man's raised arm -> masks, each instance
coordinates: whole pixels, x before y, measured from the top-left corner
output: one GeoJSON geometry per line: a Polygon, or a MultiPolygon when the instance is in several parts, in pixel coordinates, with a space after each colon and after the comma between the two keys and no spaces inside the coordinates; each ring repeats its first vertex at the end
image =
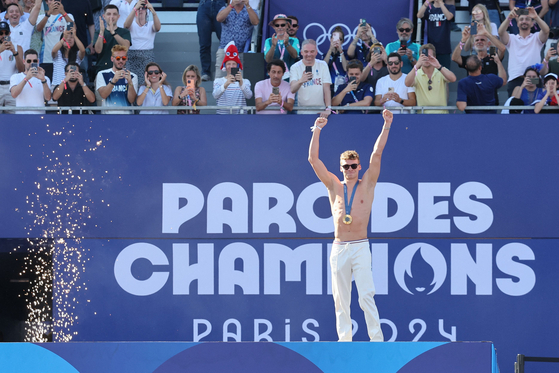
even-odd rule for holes
{"type": "Polygon", "coordinates": [[[319,158],[319,139],[321,130],[326,124],[328,120],[325,118],[320,117],[316,119],[313,129],[313,133],[309,149],[309,155],[308,160],[315,172],[318,177],[325,185],[330,190],[333,186],[333,179],[335,176],[329,172],[324,164],[319,158]]]}
{"type": "Polygon", "coordinates": [[[363,176],[363,180],[366,181],[369,188],[373,188],[375,186],[379,176],[380,172],[381,161],[382,153],[387,142],[389,132],[393,119],[393,113],[385,109],[383,112],[384,124],[382,130],[375,143],[373,151],[371,155],[369,167],[363,176]]]}

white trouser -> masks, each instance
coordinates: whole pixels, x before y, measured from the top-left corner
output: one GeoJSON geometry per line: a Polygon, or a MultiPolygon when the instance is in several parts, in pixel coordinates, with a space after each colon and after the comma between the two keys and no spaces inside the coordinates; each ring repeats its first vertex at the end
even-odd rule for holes
{"type": "Polygon", "coordinates": [[[378,311],[374,300],[375,290],[372,274],[371,254],[368,239],[345,242],[333,242],[330,259],[332,275],[332,291],[335,304],[336,324],[339,341],[352,341],[352,323],[350,315],[351,292],[352,286],[352,273],[355,279],[359,297],[359,304],[364,313],[369,337],[371,341],[383,341],[384,339],[380,325],[378,311]]]}

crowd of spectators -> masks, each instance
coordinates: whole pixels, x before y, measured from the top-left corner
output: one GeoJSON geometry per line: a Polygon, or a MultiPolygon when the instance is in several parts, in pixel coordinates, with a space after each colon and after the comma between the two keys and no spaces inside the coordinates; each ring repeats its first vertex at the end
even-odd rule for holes
{"type": "MultiPolygon", "coordinates": [[[[315,40],[298,38],[299,20],[295,15],[276,14],[269,24],[274,33],[264,42],[263,52],[268,79],[252,83],[243,76],[242,53],[248,50],[253,29],[261,21],[250,0],[200,0],[196,19],[198,28],[201,68],[190,64],[182,75],[183,86],[172,89],[154,53],[155,36],[162,26],[156,11],[149,0],[101,0],[103,7],[95,17],[88,0],[44,0],[15,0],[1,0],[4,12],[0,14],[0,106],[40,107],[55,100],[59,106],[99,106],[119,109],[102,111],[113,114],[169,114],[168,110],[143,110],[138,107],[185,106],[178,114],[200,114],[199,107],[207,106],[207,96],[201,82],[213,80],[212,94],[221,110],[217,114],[243,113],[242,108],[254,94],[257,114],[287,114],[297,105],[299,114],[317,114],[327,118],[332,112],[332,106],[348,107],[338,113],[374,113],[380,109],[348,110],[352,107],[392,107],[395,113],[411,113],[409,107],[420,106],[426,108],[425,113],[448,113],[448,110],[427,108],[448,106],[449,84],[458,80],[451,70],[451,62],[467,71],[467,77],[458,81],[456,107],[468,114],[468,106],[499,106],[498,90],[506,84],[509,98],[505,105],[535,106],[533,112],[538,113],[546,105],[557,106],[558,53],[556,41],[549,43],[550,25],[542,19],[546,13],[559,14],[557,0],[511,1],[510,12],[501,23],[495,1],[470,0],[471,26],[464,26],[459,44],[452,48],[451,39],[456,11],[453,0],[424,0],[416,16],[426,24],[426,44],[413,43],[414,22],[404,16],[395,24],[397,40],[384,44],[374,35],[372,26],[362,19],[357,23],[355,35],[346,35],[339,25],[331,31],[327,53],[320,55],[315,40]],[[213,79],[211,68],[211,38],[214,31],[220,40],[213,79]],[[508,67],[500,62],[508,55],[508,67]]],[[[549,22],[554,28],[558,17],[549,22]]]]}

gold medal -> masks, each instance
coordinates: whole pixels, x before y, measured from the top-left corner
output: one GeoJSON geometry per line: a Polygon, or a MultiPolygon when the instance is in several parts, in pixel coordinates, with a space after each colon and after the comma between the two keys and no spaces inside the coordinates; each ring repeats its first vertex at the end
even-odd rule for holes
{"type": "Polygon", "coordinates": [[[348,225],[352,223],[352,219],[351,215],[347,214],[344,216],[343,223],[347,225],[348,225]]]}

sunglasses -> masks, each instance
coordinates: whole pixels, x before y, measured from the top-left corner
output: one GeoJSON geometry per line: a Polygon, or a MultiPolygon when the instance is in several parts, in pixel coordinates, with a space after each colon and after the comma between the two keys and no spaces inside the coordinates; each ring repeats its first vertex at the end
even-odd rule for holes
{"type": "Polygon", "coordinates": [[[121,56],[123,57],[117,56],[116,56],[113,58],[117,61],[121,61],[119,60],[126,61],[127,61],[127,56],[121,56]]]}
{"type": "Polygon", "coordinates": [[[431,87],[432,81],[430,78],[428,81],[428,89],[429,91],[432,90],[432,85],[431,87]]]}
{"type": "Polygon", "coordinates": [[[281,23],[283,24],[276,24],[273,26],[278,27],[285,27],[286,25],[286,23],[281,23]]]}
{"type": "Polygon", "coordinates": [[[412,31],[412,29],[410,28],[399,28],[400,33],[401,32],[405,32],[408,33],[412,31]]]}
{"type": "Polygon", "coordinates": [[[148,75],[159,74],[162,72],[158,70],[154,70],[152,71],[148,71],[147,73],[148,75]]]}
{"type": "Polygon", "coordinates": [[[26,60],[26,62],[30,64],[31,63],[38,63],[38,59],[33,59],[35,60],[26,60]]]}
{"type": "Polygon", "coordinates": [[[399,65],[400,63],[401,62],[388,61],[387,64],[388,65],[390,66],[395,65],[399,65]]]}
{"type": "Polygon", "coordinates": [[[0,36],[2,36],[6,35],[6,36],[10,34],[10,31],[6,31],[2,30],[1,32],[0,30],[0,36]]]}
{"type": "Polygon", "coordinates": [[[298,24],[291,24],[292,29],[293,28],[297,28],[298,26],[298,24]]]}
{"type": "Polygon", "coordinates": [[[359,164],[346,164],[342,165],[342,167],[344,170],[349,170],[350,166],[353,170],[357,169],[358,165],[359,164]]]}

